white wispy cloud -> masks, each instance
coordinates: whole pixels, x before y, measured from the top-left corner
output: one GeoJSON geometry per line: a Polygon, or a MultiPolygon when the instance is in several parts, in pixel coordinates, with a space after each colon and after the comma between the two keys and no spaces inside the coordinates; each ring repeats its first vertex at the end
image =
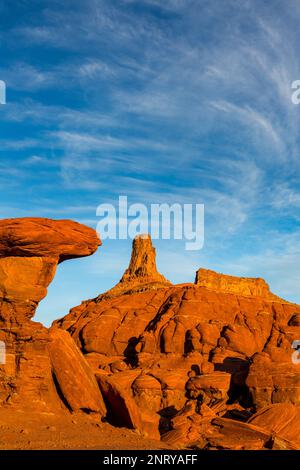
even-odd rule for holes
{"type": "MultiPolygon", "coordinates": [[[[18,101],[8,103],[1,111],[3,120],[15,126],[33,126],[34,135],[13,140],[8,136],[2,139],[2,149],[22,153],[21,176],[32,167],[36,172],[49,171],[69,197],[83,198],[86,204],[68,204],[57,211],[76,216],[76,206],[79,220],[94,221],[91,208],[104,201],[116,201],[118,194],[127,194],[133,202],[204,202],[206,209],[206,247],[201,255],[204,263],[218,266],[225,271],[243,275],[261,270],[277,289],[286,268],[298,280],[296,269],[300,239],[294,235],[300,198],[298,193],[300,162],[299,158],[300,108],[291,103],[291,82],[300,78],[300,61],[298,53],[300,9],[298,0],[278,0],[272,7],[259,0],[212,2],[208,0],[131,0],[122,1],[96,0],[89,2],[77,0],[76,7],[68,0],[63,9],[56,3],[42,10],[40,21],[29,21],[11,29],[9,46],[22,42],[27,52],[0,70],[10,87],[18,93],[18,101]],[[28,52],[31,48],[52,52],[50,64],[30,59],[28,52]],[[291,232],[284,242],[280,237],[286,229],[278,230],[278,220],[283,220],[291,232]],[[57,89],[62,92],[54,103],[42,97],[57,89]],[[269,243],[273,237],[282,244],[269,243]],[[82,206],[88,208],[86,214],[78,208],[82,206]],[[274,261],[263,262],[264,257],[274,261]],[[64,103],[64,93],[69,95],[64,103]]],[[[182,255],[182,278],[201,262],[182,255]]],[[[167,246],[163,265],[168,266],[176,249],[167,246]]],[[[292,294],[296,289],[296,281],[286,281],[282,291],[292,294]]],[[[44,212],[55,213],[51,200],[44,204],[44,212]]],[[[42,208],[36,203],[34,211],[42,208]]]]}

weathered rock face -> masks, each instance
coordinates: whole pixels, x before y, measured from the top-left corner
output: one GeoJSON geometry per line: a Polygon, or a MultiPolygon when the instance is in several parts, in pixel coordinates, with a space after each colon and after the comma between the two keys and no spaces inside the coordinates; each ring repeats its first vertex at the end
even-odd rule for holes
{"type": "Polygon", "coordinates": [[[55,259],[47,257],[5,257],[0,260],[0,324],[5,325],[10,324],[12,329],[15,325],[19,325],[33,316],[38,304],[47,295],[47,288],[54,277],[56,270],[57,262],[55,259]]]}
{"type": "Polygon", "coordinates": [[[58,385],[61,392],[70,409],[74,411],[87,411],[101,414],[101,416],[106,416],[106,408],[94,375],[88,364],[69,334],[63,330],[55,329],[50,330],[50,342],[48,347],[53,371],[58,385]]]}
{"type": "Polygon", "coordinates": [[[283,349],[277,348],[275,360],[273,360],[269,354],[265,353],[255,355],[250,366],[249,373],[246,380],[246,384],[252,397],[252,400],[258,410],[271,404],[282,403],[288,403],[300,406],[300,374],[299,365],[292,364],[290,351],[288,356],[283,349]]]}
{"type": "MultiPolygon", "coordinates": [[[[266,282],[261,279],[238,278],[219,274],[203,269],[198,271],[195,284],[169,285],[157,275],[150,238],[139,238],[133,244],[133,251],[130,265],[119,284],[108,292],[71,310],[70,314],[57,322],[57,326],[67,330],[72,336],[96,374],[100,374],[102,382],[118,385],[122,384],[123,399],[118,401],[118,407],[134,409],[133,399],[140,413],[146,411],[153,419],[153,413],[160,414],[160,432],[169,431],[171,417],[177,416],[180,421],[188,399],[210,419],[201,420],[201,438],[199,441],[199,417],[194,414],[197,446],[216,448],[272,448],[269,431],[235,421],[231,417],[244,421],[257,409],[269,404],[281,402],[298,403],[298,381],[300,370],[293,369],[291,378],[291,342],[300,336],[300,328],[296,320],[300,314],[300,307],[290,303],[272,294],[266,282]],[[220,415],[224,421],[212,422],[212,410],[221,403],[226,404],[220,415]],[[277,370],[281,371],[277,379],[270,367],[277,360],[277,370]],[[265,368],[256,357],[266,357],[269,365],[265,368]],[[216,437],[214,441],[202,438],[207,431],[216,437]],[[148,273],[155,273],[158,284],[148,282],[151,277],[148,273]],[[145,258],[145,245],[151,259],[145,258]],[[235,403],[235,408],[231,410],[230,403],[235,403]],[[240,436],[244,431],[244,441],[240,436]]],[[[170,441],[192,446],[191,435],[185,436],[175,428],[170,441]]],[[[282,442],[279,445],[293,448],[294,444],[282,442]]],[[[140,416],[134,423],[141,423],[140,416]]],[[[185,429],[191,429],[188,421],[185,429]]]]}
{"type": "Polygon", "coordinates": [[[33,218],[25,218],[21,219],[0,220],[0,327],[2,321],[6,326],[8,322],[12,328],[14,324],[22,324],[26,319],[30,319],[34,314],[38,304],[46,295],[47,289],[55,274],[57,264],[65,260],[92,254],[100,244],[100,240],[92,229],[72,221],[67,221],[33,218]]]}
{"type": "Polygon", "coordinates": [[[223,372],[213,372],[210,374],[204,374],[200,375],[190,378],[186,385],[186,389],[189,397],[195,399],[200,402],[211,406],[220,401],[223,400],[227,401],[229,397],[228,396],[228,392],[230,387],[231,375],[227,373],[223,372]]]}
{"type": "Polygon", "coordinates": [[[231,419],[228,415],[228,410],[234,406],[225,406],[223,401],[209,407],[203,404],[190,400],[185,406],[171,421],[171,430],[165,433],[162,438],[164,442],[173,446],[186,447],[190,446],[201,449],[246,450],[264,450],[268,449],[279,450],[294,450],[299,449],[299,416],[300,408],[287,404],[274,405],[265,408],[251,418],[248,422],[244,422],[246,418],[241,411],[238,419],[231,419]]]}
{"type": "Polygon", "coordinates": [[[59,262],[78,257],[88,256],[95,252],[101,242],[94,230],[76,222],[69,220],[56,220],[41,218],[21,218],[19,219],[6,219],[0,220],[0,258],[7,257],[42,257],[58,259],[59,262]]]}
{"type": "Polygon", "coordinates": [[[0,364],[0,404],[18,409],[63,412],[67,411],[66,404],[73,410],[84,409],[96,412],[101,415],[105,414],[105,407],[94,377],[81,353],[69,335],[62,331],[52,333],[40,324],[30,321],[40,300],[46,296],[48,286],[55,274],[57,264],[68,259],[92,254],[100,244],[100,240],[92,229],[71,221],[58,221],[46,219],[27,218],[0,220],[0,340],[5,344],[6,354],[5,364],[0,364]]]}
{"type": "Polygon", "coordinates": [[[0,339],[7,348],[6,363],[0,366],[0,404],[13,410],[25,410],[59,414],[83,411],[98,418],[106,416],[113,424],[137,429],[145,436],[163,440],[168,445],[214,449],[294,449],[300,447],[298,427],[300,403],[300,366],[292,363],[292,343],[300,338],[300,307],[275,296],[263,280],[226,276],[202,269],[197,272],[196,283],[174,286],[157,271],[154,248],[149,236],[135,238],[130,264],[119,283],[109,291],[72,309],[68,316],[55,322],[50,331],[37,323],[30,321],[40,300],[46,295],[47,287],[53,278],[57,264],[67,259],[94,253],[100,242],[94,231],[73,222],[42,219],[21,219],[0,222],[0,339]],[[289,422],[296,429],[292,432],[288,426],[289,422]]]}
{"type": "Polygon", "coordinates": [[[271,437],[271,433],[261,428],[243,422],[222,417],[224,410],[218,410],[218,407],[208,407],[204,405],[197,406],[197,402],[190,402],[172,419],[171,424],[172,429],[163,435],[163,441],[169,445],[180,447],[191,447],[201,449],[246,450],[260,450],[270,448],[269,444],[271,437]]]}
{"type": "Polygon", "coordinates": [[[285,403],[281,403],[279,404],[271,405],[263,408],[253,416],[251,418],[248,422],[253,425],[258,426],[267,431],[271,432],[273,436],[275,435],[292,442],[299,448],[300,446],[300,407],[285,403]]]}
{"type": "Polygon", "coordinates": [[[50,340],[48,330],[40,324],[27,321],[25,324],[11,329],[9,325],[0,328],[0,340],[4,342],[6,349],[6,359],[5,364],[0,364],[0,406],[10,407],[13,411],[18,410],[48,412],[55,412],[59,413],[64,411],[65,407],[58,394],[57,389],[53,380],[51,363],[48,351],[48,347],[50,340]]]}
{"type": "Polygon", "coordinates": [[[200,287],[205,287],[215,292],[219,292],[228,293],[245,296],[263,297],[265,299],[279,299],[275,295],[271,293],[268,284],[261,278],[250,278],[231,276],[217,273],[211,270],[200,268],[196,273],[195,284],[200,287]]]}

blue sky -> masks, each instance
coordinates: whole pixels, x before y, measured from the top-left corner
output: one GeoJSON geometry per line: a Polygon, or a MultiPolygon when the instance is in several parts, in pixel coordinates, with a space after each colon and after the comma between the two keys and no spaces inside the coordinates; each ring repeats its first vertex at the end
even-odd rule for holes
{"type": "MultiPolygon", "coordinates": [[[[159,269],[173,282],[193,281],[196,269],[202,266],[230,274],[265,277],[275,293],[300,303],[300,240],[299,137],[300,107],[291,103],[291,83],[300,78],[300,4],[298,0],[225,0],[78,0],[52,1],[16,0],[9,2],[0,0],[0,79],[7,83],[7,105],[0,105],[0,171],[1,217],[39,216],[74,219],[93,227],[97,225],[96,208],[102,202],[117,203],[118,195],[128,195],[129,202],[156,203],[205,203],[205,247],[199,252],[185,252],[184,241],[156,241],[159,269]]],[[[69,308],[106,290],[118,281],[129,260],[131,241],[105,241],[99,251],[90,258],[69,261],[59,266],[57,275],[35,318],[46,323],[67,313],[69,308]]]]}

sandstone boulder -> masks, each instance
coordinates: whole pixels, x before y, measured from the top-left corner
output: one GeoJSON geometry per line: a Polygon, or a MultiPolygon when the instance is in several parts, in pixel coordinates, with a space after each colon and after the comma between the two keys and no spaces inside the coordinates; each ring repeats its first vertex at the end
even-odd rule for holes
{"type": "Polygon", "coordinates": [[[76,411],[85,411],[98,413],[102,416],[106,416],[106,408],[94,375],[87,362],[69,334],[65,331],[54,328],[50,332],[50,342],[48,347],[54,376],[65,401],[71,410],[76,411]]]}
{"type": "Polygon", "coordinates": [[[79,257],[88,256],[95,252],[98,247],[101,243],[95,231],[90,228],[76,222],[68,220],[55,220],[43,218],[31,218],[12,219],[6,219],[0,220],[0,257],[42,257],[58,259],[60,262],[65,260],[79,257]]]}
{"type": "Polygon", "coordinates": [[[279,353],[275,361],[266,353],[256,354],[250,367],[248,377],[247,375],[246,384],[249,389],[253,403],[258,410],[272,404],[281,403],[289,403],[295,405],[300,405],[300,373],[299,366],[292,363],[290,351],[288,358],[283,352],[281,361],[279,353]]]}
{"type": "Polygon", "coordinates": [[[122,426],[137,430],[145,437],[151,436],[152,439],[160,439],[159,426],[159,416],[154,412],[152,412],[148,409],[140,408],[134,400],[131,387],[133,381],[136,376],[136,372],[130,371],[132,372],[122,372],[111,376],[101,373],[96,374],[97,380],[101,391],[108,406],[109,412],[108,417],[112,423],[118,426],[122,426]]]}
{"type": "Polygon", "coordinates": [[[300,448],[300,406],[295,406],[288,403],[279,403],[263,408],[253,416],[252,416],[248,422],[265,430],[271,432],[274,437],[275,434],[277,438],[292,442],[294,443],[296,447],[300,448]]]}
{"type": "Polygon", "coordinates": [[[8,323],[12,325],[22,323],[33,316],[38,304],[47,295],[47,288],[55,274],[57,264],[67,259],[91,255],[101,243],[94,230],[72,221],[54,220],[39,218],[24,218],[22,219],[10,219],[0,220],[0,326],[8,323]]]}
{"type": "Polygon", "coordinates": [[[189,397],[197,400],[210,406],[221,400],[228,400],[228,394],[230,386],[231,380],[231,375],[225,372],[214,372],[210,374],[205,374],[198,376],[190,378],[186,385],[187,392],[189,397]]]}

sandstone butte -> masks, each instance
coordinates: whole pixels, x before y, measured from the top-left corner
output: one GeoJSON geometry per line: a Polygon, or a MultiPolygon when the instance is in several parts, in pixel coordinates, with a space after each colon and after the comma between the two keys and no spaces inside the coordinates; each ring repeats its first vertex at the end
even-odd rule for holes
{"type": "MultiPolygon", "coordinates": [[[[54,277],[57,264],[70,259],[93,254],[101,243],[93,230],[75,222],[34,218],[0,220],[0,340],[6,344],[6,363],[0,365],[0,422],[1,448],[34,448],[34,427],[40,430],[37,446],[43,447],[43,436],[51,448],[51,422],[64,423],[70,436],[84,423],[89,437],[80,431],[76,443],[72,440],[65,446],[112,447],[102,436],[112,436],[128,448],[137,446],[165,448],[232,449],[300,449],[300,366],[291,362],[292,342],[300,338],[300,307],[273,294],[264,280],[230,276],[203,269],[197,270],[195,283],[173,285],[157,271],[155,249],[149,236],[139,236],[134,240],[130,263],[119,283],[107,292],[72,309],[68,315],[54,322],[50,330],[31,320],[40,301],[46,295],[48,286],[54,277]],[[131,429],[139,436],[137,445],[133,434],[125,434],[129,438],[124,444],[124,432],[119,427],[131,429]],[[28,416],[34,416],[25,429],[19,430],[20,417],[28,420],[28,416]],[[43,434],[41,423],[46,424],[47,431],[43,434]]],[[[64,446],[61,440],[55,446],[64,446]]]]}

